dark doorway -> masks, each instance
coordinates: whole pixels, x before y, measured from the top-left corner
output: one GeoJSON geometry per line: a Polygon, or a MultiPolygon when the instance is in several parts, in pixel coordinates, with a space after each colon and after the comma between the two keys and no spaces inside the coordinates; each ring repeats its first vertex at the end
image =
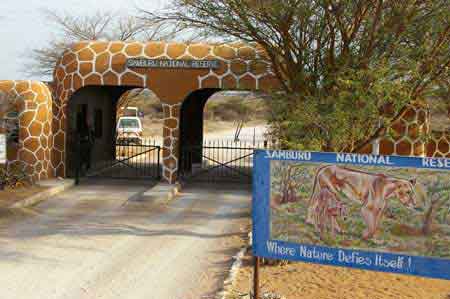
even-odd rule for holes
{"type": "Polygon", "coordinates": [[[71,97],[67,111],[68,119],[67,154],[66,161],[68,177],[75,177],[77,160],[80,156],[80,152],[77,153],[77,135],[85,125],[89,124],[93,137],[90,158],[91,169],[82,169],[81,176],[132,179],[159,179],[161,175],[160,157],[162,152],[161,147],[158,143],[142,135],[139,142],[128,142],[128,139],[119,138],[117,128],[120,118],[118,113],[119,105],[123,95],[126,96],[127,92],[134,89],[134,87],[88,86],[79,90],[71,97]]]}
{"type": "MultiPolygon", "coordinates": [[[[219,95],[227,92],[222,92],[218,89],[202,89],[194,92],[187,97],[181,108],[180,131],[180,152],[179,177],[181,181],[231,182],[236,183],[252,183],[253,154],[255,149],[267,148],[270,144],[264,139],[248,138],[240,139],[238,133],[234,133],[232,138],[224,137],[221,131],[214,140],[209,139],[212,133],[208,132],[205,136],[205,123],[215,123],[214,119],[205,118],[207,114],[205,107],[208,100],[215,98],[215,94],[219,95]]],[[[235,91],[223,96],[216,106],[220,112],[221,116],[227,116],[227,122],[217,121],[218,126],[225,124],[233,126],[232,132],[242,130],[241,117],[238,112],[242,109],[248,112],[252,107],[243,106],[240,101],[235,101],[241,92],[235,91]]],[[[244,91],[246,98],[249,93],[244,91]]]]}
{"type": "Polygon", "coordinates": [[[116,130],[117,122],[117,104],[122,95],[133,87],[88,86],[78,90],[69,100],[68,115],[67,158],[66,156],[67,173],[68,177],[74,177],[77,162],[80,158],[77,143],[78,133],[85,124],[89,124],[93,137],[93,143],[91,147],[90,161],[91,167],[82,171],[82,175],[101,177],[122,178],[158,178],[160,174],[159,156],[161,147],[153,144],[148,140],[140,144],[118,143],[116,130]]]}
{"type": "MultiPolygon", "coordinates": [[[[203,114],[206,103],[211,96],[221,89],[203,89],[191,93],[182,104],[180,120],[180,149],[181,155],[188,149],[201,147],[203,144],[203,114]]],[[[192,164],[201,163],[202,159],[202,155],[201,150],[199,150],[186,157],[181,157],[181,159],[190,159],[181,166],[189,168],[187,170],[191,168],[192,164]]]]}

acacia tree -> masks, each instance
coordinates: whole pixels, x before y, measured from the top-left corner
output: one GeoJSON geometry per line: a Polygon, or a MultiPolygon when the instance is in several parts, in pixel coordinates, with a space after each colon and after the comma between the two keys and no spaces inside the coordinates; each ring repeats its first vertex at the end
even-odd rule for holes
{"type": "Polygon", "coordinates": [[[356,151],[365,139],[375,134],[401,112],[405,104],[436,93],[440,82],[448,80],[450,72],[450,2],[446,0],[287,0],[173,0],[165,10],[155,13],[143,11],[144,17],[149,21],[176,26],[180,30],[197,30],[200,34],[257,43],[263,47],[272,63],[274,71],[281,83],[284,94],[276,96],[271,103],[272,113],[271,122],[273,131],[288,147],[315,150],[356,151]],[[383,113],[386,106],[391,113],[383,113]]]}
{"type": "Polygon", "coordinates": [[[80,16],[69,14],[61,14],[54,11],[45,10],[44,14],[47,19],[56,29],[58,34],[55,39],[50,41],[47,46],[33,49],[32,50],[29,63],[25,65],[24,72],[29,75],[34,76],[51,76],[58,60],[64,51],[68,49],[75,42],[86,40],[115,40],[120,41],[139,40],[143,41],[150,40],[157,40],[167,38],[172,35],[172,31],[163,24],[156,24],[133,16],[125,15],[119,15],[109,12],[105,12],[97,11],[89,15],[80,16]]]}

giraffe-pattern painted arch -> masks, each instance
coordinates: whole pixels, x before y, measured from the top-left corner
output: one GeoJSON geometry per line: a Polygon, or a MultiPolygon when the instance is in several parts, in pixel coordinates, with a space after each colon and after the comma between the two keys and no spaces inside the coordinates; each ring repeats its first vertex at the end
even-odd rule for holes
{"type": "Polygon", "coordinates": [[[52,112],[52,98],[50,90],[44,83],[32,81],[0,81],[0,92],[5,95],[4,99],[8,98],[12,100],[15,107],[18,113],[19,135],[18,143],[14,145],[9,145],[7,151],[8,167],[12,167],[16,166],[23,171],[34,181],[45,179],[53,176],[57,165],[51,163],[53,140],[51,110],[52,112]]]}
{"type": "MultiPolygon", "coordinates": [[[[255,44],[251,45],[238,43],[219,45],[170,43],[160,42],[141,43],[137,42],[128,43],[122,42],[80,42],[64,53],[57,66],[54,74],[57,100],[55,102],[54,117],[58,123],[56,129],[67,127],[67,109],[70,98],[77,90],[83,87],[92,85],[101,86],[125,86],[147,88],[151,90],[158,96],[162,103],[164,113],[163,178],[170,182],[175,182],[178,165],[179,116],[182,102],[193,91],[204,88],[267,90],[280,86],[262,49],[255,44]],[[220,68],[215,70],[185,69],[150,69],[130,68],[126,66],[127,58],[138,58],[158,59],[205,60],[213,59],[220,61],[220,68]]],[[[66,132],[58,130],[55,151],[64,153],[66,132]]],[[[57,169],[58,175],[64,176],[65,170],[64,166],[57,169]]]]}

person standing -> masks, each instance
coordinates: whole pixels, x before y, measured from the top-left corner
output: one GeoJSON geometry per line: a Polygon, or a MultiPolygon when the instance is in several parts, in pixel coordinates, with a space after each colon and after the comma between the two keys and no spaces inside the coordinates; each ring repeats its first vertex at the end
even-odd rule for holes
{"type": "Polygon", "coordinates": [[[94,142],[94,132],[87,117],[84,122],[82,122],[78,132],[80,140],[80,154],[81,158],[80,165],[82,170],[84,166],[85,171],[88,171],[91,167],[91,155],[92,149],[94,142]]]}

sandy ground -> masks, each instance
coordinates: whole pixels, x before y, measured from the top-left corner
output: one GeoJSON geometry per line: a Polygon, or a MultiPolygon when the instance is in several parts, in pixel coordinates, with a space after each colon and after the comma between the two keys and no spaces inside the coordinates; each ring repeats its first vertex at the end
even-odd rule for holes
{"type": "MultiPolygon", "coordinates": [[[[236,130],[236,126],[231,123],[224,123],[221,129],[216,128],[215,130],[207,130],[204,136],[204,140],[230,140],[230,141],[234,140],[236,130]]],[[[246,124],[242,129],[239,135],[239,139],[251,142],[255,136],[256,141],[260,141],[265,139],[264,136],[268,129],[266,125],[262,124],[246,124]]]]}
{"type": "MultiPolygon", "coordinates": [[[[206,120],[205,123],[204,136],[204,140],[234,140],[236,129],[236,123],[230,122],[214,121],[206,120]]],[[[257,141],[265,139],[264,135],[268,129],[267,125],[260,121],[254,121],[252,122],[246,123],[240,133],[240,139],[247,141],[252,141],[254,135],[257,141]]],[[[144,123],[144,135],[146,139],[150,143],[156,142],[156,144],[161,145],[162,143],[162,124],[148,121],[148,122],[144,123]]]]}
{"type": "MultiPolygon", "coordinates": [[[[205,135],[218,133],[223,134],[226,132],[233,136],[236,130],[237,124],[236,122],[230,122],[211,120],[204,120],[204,131],[205,135]]],[[[254,130],[256,128],[256,135],[261,135],[267,131],[268,124],[262,120],[256,120],[250,121],[245,123],[241,134],[247,136],[253,136],[254,130]]]]}
{"type": "Polygon", "coordinates": [[[85,184],[55,197],[31,209],[12,212],[0,217],[0,299],[102,298],[189,299],[212,298],[221,287],[231,263],[231,258],[242,245],[242,233],[249,220],[250,195],[248,191],[208,191],[194,187],[186,189],[178,200],[163,205],[154,203],[154,199],[143,196],[148,184],[125,181],[98,181],[93,184],[85,184]]]}
{"type": "MultiPolygon", "coordinates": [[[[409,276],[359,270],[302,263],[291,263],[286,265],[270,266],[264,266],[261,270],[261,294],[269,294],[283,296],[288,299],[417,299],[450,299],[450,281],[429,279],[409,276]]],[[[249,251],[244,260],[244,265],[240,270],[233,286],[231,296],[226,299],[238,299],[251,292],[253,272],[252,259],[249,251]]]]}

